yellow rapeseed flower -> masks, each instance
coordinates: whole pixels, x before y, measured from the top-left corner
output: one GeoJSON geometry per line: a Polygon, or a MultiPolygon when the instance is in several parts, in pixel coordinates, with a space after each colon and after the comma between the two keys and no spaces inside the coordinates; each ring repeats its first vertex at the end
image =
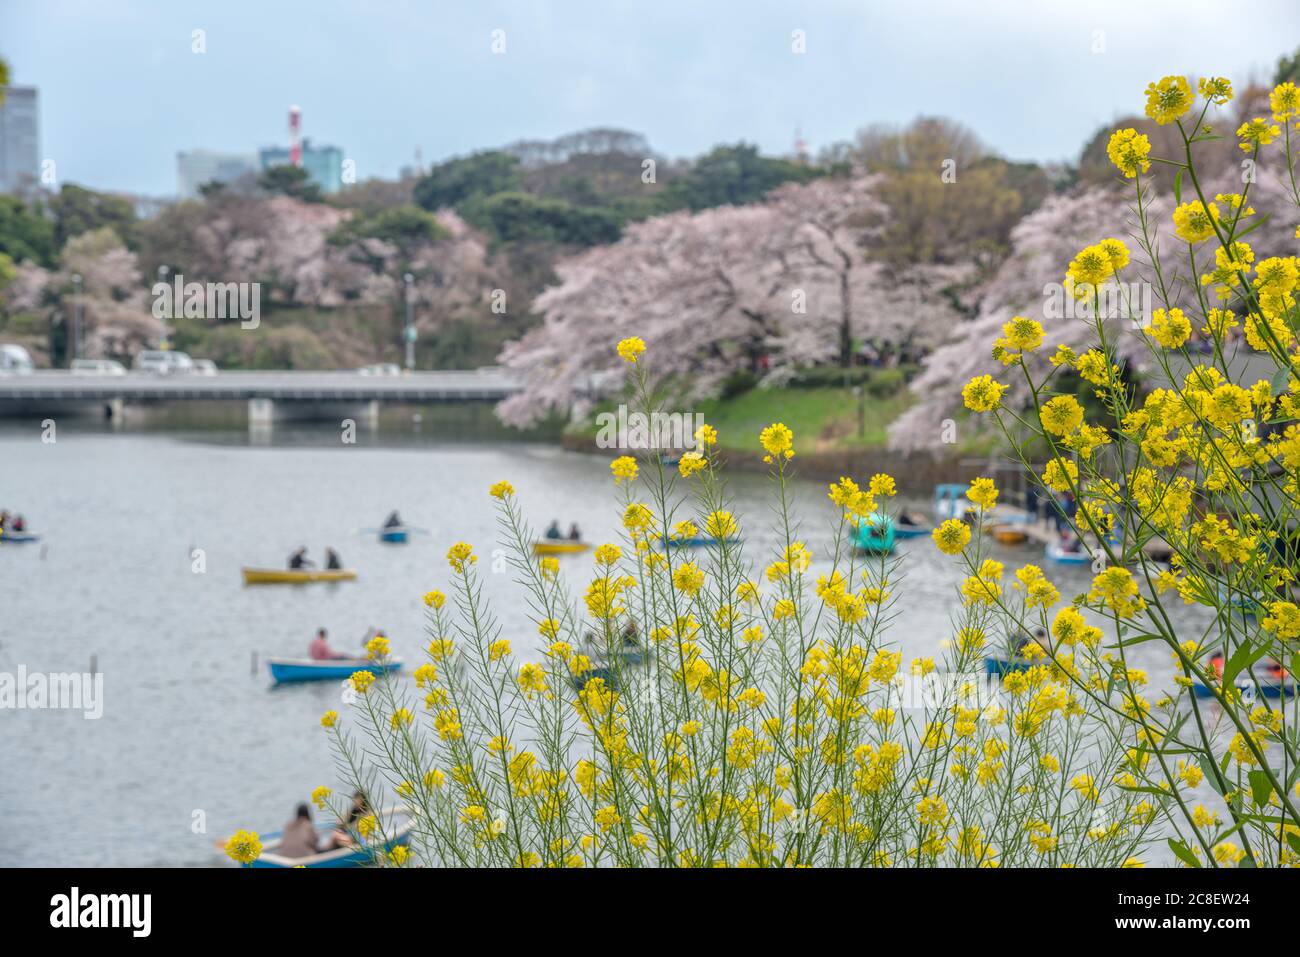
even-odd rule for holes
{"type": "Polygon", "coordinates": [[[1174,122],[1190,110],[1194,99],[1189,83],[1184,76],[1166,76],[1159,81],[1149,84],[1146,90],[1147,99],[1145,114],[1161,126],[1174,122]]]}
{"type": "Polygon", "coordinates": [[[644,341],[637,337],[629,337],[620,341],[617,346],[617,353],[623,360],[629,363],[637,363],[639,356],[646,350],[646,345],[644,341]]]}

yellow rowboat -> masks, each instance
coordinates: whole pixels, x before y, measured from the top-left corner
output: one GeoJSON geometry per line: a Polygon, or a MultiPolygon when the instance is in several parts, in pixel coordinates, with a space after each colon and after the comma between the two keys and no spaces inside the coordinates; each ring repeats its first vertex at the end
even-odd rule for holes
{"type": "Polygon", "coordinates": [[[995,526],[992,530],[992,534],[998,542],[1005,544],[1021,544],[1028,540],[1028,535],[1024,530],[1009,526],[1004,525],[1002,526],[995,526]]]}
{"type": "Polygon", "coordinates": [[[576,554],[584,552],[590,549],[591,545],[585,542],[566,540],[549,540],[545,541],[537,541],[532,544],[533,554],[538,555],[551,555],[576,554]]]}
{"type": "Polygon", "coordinates": [[[244,567],[242,571],[244,584],[294,584],[354,580],[357,576],[356,570],[347,569],[267,569],[244,567]]]}

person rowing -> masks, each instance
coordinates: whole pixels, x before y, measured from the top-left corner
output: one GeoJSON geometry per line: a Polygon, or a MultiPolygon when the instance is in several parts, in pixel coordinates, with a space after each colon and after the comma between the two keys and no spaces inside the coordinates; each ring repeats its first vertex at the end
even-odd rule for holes
{"type": "Polygon", "coordinates": [[[559,540],[563,538],[558,519],[553,519],[545,532],[546,539],[559,540]]]}
{"type": "Polygon", "coordinates": [[[339,554],[331,547],[326,549],[326,569],[339,570],[344,567],[342,563],[339,554]]]}
{"type": "Polygon", "coordinates": [[[314,563],[306,557],[307,548],[303,546],[294,551],[290,556],[288,560],[288,568],[292,570],[297,569],[305,569],[314,567],[314,563]]]}
{"type": "Polygon", "coordinates": [[[314,660],[337,660],[348,659],[350,656],[332,648],[328,641],[326,630],[321,626],[309,647],[309,657],[314,660]]]}
{"type": "Polygon", "coordinates": [[[570,524],[571,526],[568,535],[569,540],[574,541],[581,541],[581,532],[576,522],[570,524]]]}
{"type": "Polygon", "coordinates": [[[391,529],[403,527],[403,523],[399,515],[398,511],[395,510],[390,513],[383,526],[384,529],[391,529]]]}

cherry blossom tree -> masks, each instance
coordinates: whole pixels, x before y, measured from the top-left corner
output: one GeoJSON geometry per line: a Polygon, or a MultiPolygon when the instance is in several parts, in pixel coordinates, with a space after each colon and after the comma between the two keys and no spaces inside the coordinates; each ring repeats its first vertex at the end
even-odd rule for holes
{"type": "Polygon", "coordinates": [[[961,277],[961,267],[893,267],[869,257],[869,246],[890,214],[874,195],[877,179],[860,175],[781,186],[761,204],[673,213],[630,226],[619,243],[589,249],[558,264],[559,284],[543,292],[533,304],[543,323],[503,351],[500,361],[524,380],[524,390],[501,405],[499,414],[511,424],[528,425],[552,410],[581,409],[596,385],[618,380],[624,373],[612,347],[625,336],[641,336],[655,349],[659,374],[685,386],[684,400],[715,394],[725,379],[739,370],[751,370],[776,383],[804,365],[851,362],[858,342],[877,358],[938,343],[959,314],[939,290],[961,277]]]}
{"type": "MultiPolygon", "coordinates": [[[[988,344],[1000,335],[1002,325],[1017,314],[1041,321],[1046,334],[1044,347],[1028,357],[1039,380],[1057,343],[1081,351],[1093,344],[1095,333],[1090,319],[1071,306],[1062,286],[1066,266],[1081,249],[1110,236],[1124,240],[1133,258],[1121,277],[1124,297],[1116,303],[1125,307],[1103,316],[1109,336],[1117,345],[1117,353],[1139,377],[1150,372],[1150,354],[1136,331],[1163,302],[1151,281],[1150,256],[1144,250],[1133,209],[1132,184],[1127,188],[1088,187],[1047,199],[1040,208],[1023,219],[1012,231],[1013,252],[981,290],[977,317],[954,328],[950,338],[926,358],[922,372],[910,384],[919,401],[890,427],[890,445],[903,451],[938,447],[944,432],[943,423],[962,408],[961,387],[976,375],[989,374],[1011,387],[1002,401],[1012,407],[1029,399],[1021,376],[1010,374],[991,354],[988,344]]],[[[1260,165],[1247,200],[1263,223],[1244,238],[1260,257],[1286,250],[1294,229],[1285,171],[1260,165]]],[[[1171,215],[1175,204],[1172,195],[1152,193],[1147,218],[1160,229],[1152,250],[1166,262],[1182,243],[1172,234],[1171,215]]],[[[1199,279],[1183,273],[1166,292],[1173,305],[1199,313],[1196,297],[1199,279]]],[[[1243,191],[1241,172],[1230,165],[1203,186],[1207,198],[1243,191]]],[[[1181,201],[1192,202],[1196,196],[1185,184],[1181,201]]]]}

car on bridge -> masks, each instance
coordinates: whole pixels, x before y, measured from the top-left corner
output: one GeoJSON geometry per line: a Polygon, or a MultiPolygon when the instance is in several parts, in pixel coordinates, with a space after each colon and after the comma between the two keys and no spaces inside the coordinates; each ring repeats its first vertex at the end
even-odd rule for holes
{"type": "Polygon", "coordinates": [[[6,343],[0,345],[0,374],[26,374],[34,371],[34,364],[28,351],[21,345],[6,343]]]}
{"type": "Polygon", "coordinates": [[[186,374],[194,371],[194,362],[187,353],[167,350],[143,350],[135,356],[133,366],[135,370],[159,375],[186,374]]]}
{"type": "Polygon", "coordinates": [[[126,369],[120,362],[110,359],[91,359],[79,358],[72,361],[70,368],[73,375],[96,376],[122,376],[126,374],[126,369]]]}

